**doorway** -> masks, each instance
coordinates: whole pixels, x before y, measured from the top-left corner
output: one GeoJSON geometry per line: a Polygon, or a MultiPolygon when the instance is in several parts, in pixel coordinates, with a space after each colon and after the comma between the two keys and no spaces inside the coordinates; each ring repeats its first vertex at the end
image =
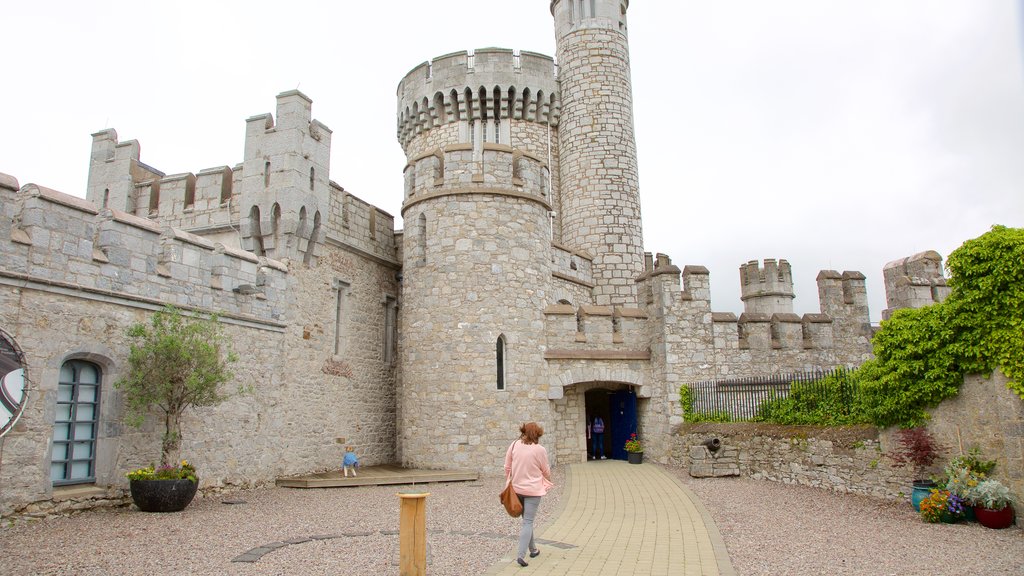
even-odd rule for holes
{"type": "Polygon", "coordinates": [[[591,425],[596,417],[601,417],[605,427],[602,439],[603,451],[599,446],[600,453],[594,454],[595,444],[593,432],[587,446],[588,459],[598,459],[602,456],[613,459],[626,460],[628,456],[625,447],[625,442],[638,428],[636,394],[631,390],[619,390],[596,389],[585,392],[585,401],[586,423],[591,425]]]}

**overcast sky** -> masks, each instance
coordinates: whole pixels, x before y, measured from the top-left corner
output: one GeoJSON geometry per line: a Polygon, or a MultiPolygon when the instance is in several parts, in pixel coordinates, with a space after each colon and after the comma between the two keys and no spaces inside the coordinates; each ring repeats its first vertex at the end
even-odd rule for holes
{"type": "MultiPolygon", "coordinates": [[[[669,254],[677,265],[700,264],[710,268],[714,310],[740,312],[738,266],[751,259],[786,258],[793,265],[797,314],[819,310],[815,278],[820,269],[859,270],[867,276],[872,319],[877,321],[885,305],[881,271],[886,262],[932,248],[944,255],[995,224],[1024,227],[1024,95],[1020,0],[808,0],[738,1],[633,0],[628,13],[645,250],[669,254]]],[[[555,55],[549,0],[412,2],[220,1],[59,1],[6,3],[0,51],[2,127],[0,172],[84,198],[92,133],[107,127],[141,143],[142,161],[166,173],[192,172],[242,161],[246,117],[275,111],[275,94],[297,88],[313,99],[313,116],[334,130],[330,179],[400,219],[404,157],[396,138],[396,84],[420,62],[449,52],[495,46],[555,55]]]]}

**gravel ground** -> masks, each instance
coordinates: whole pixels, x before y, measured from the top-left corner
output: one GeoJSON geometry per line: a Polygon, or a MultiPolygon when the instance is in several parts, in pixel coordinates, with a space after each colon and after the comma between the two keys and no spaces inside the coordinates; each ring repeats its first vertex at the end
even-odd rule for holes
{"type": "MultiPolygon", "coordinates": [[[[505,479],[488,477],[476,482],[328,489],[267,488],[197,497],[183,512],[170,514],[140,513],[133,507],[86,512],[66,517],[18,523],[0,530],[0,575],[60,575],[93,576],[152,574],[227,575],[289,575],[374,576],[398,573],[399,549],[398,530],[400,500],[396,493],[412,490],[427,492],[428,565],[431,576],[462,576],[480,574],[514,548],[521,520],[508,517],[497,498],[505,479]],[[265,544],[295,541],[265,554],[255,563],[231,562],[235,558],[265,544]],[[231,500],[245,500],[244,504],[224,504],[231,500]]],[[[557,485],[541,502],[538,520],[543,523],[558,506],[563,470],[553,470],[557,485]]]]}
{"type": "Polygon", "coordinates": [[[1000,530],[988,529],[976,523],[930,524],[923,522],[908,502],[889,502],[865,496],[835,493],[815,488],[738,478],[695,479],[681,469],[669,469],[699,497],[713,518],[727,546],[736,573],[743,576],[861,575],[865,576],[960,575],[1024,575],[1024,531],[1016,527],[1000,530]]]}
{"type": "MultiPolygon", "coordinates": [[[[48,574],[101,575],[172,573],[204,575],[377,575],[398,573],[398,493],[411,486],[311,490],[268,488],[198,498],[184,512],[164,515],[140,513],[130,508],[88,512],[68,517],[18,523],[0,530],[0,575],[48,574]],[[230,561],[261,545],[295,540],[262,556],[256,563],[230,561]],[[231,499],[245,500],[244,504],[224,504],[231,499]]],[[[668,469],[699,496],[719,527],[738,575],[891,575],[943,574],[1024,575],[1024,532],[1018,528],[991,531],[977,524],[925,525],[906,503],[890,503],[860,496],[835,494],[811,488],[734,478],[693,480],[682,469],[668,469]]],[[[496,497],[504,482],[498,477],[471,483],[432,484],[415,488],[427,490],[428,570],[432,576],[462,576],[478,574],[513,550],[520,520],[507,518],[496,497]]],[[[556,488],[542,501],[539,522],[543,525],[558,507],[565,470],[555,469],[556,488]]]]}

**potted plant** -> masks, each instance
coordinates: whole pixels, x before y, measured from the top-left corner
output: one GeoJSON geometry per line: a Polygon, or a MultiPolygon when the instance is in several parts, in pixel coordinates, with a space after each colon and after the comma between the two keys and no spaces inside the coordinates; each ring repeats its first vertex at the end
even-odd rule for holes
{"type": "Polygon", "coordinates": [[[963,516],[965,505],[961,498],[947,490],[932,489],[929,495],[920,501],[920,515],[924,521],[932,523],[942,522],[949,523],[954,523],[963,516]]]}
{"type": "Polygon", "coordinates": [[[128,473],[132,497],[138,507],[146,511],[175,511],[183,509],[194,497],[198,482],[195,468],[185,460],[179,460],[181,443],[181,415],[190,406],[210,406],[218,404],[228,397],[220,388],[232,378],[227,364],[236,360],[216,318],[186,317],[176,308],[169,306],[152,314],[150,323],[135,323],[126,332],[132,341],[128,358],[127,374],[114,384],[122,393],[126,411],[125,420],[128,425],[141,426],[147,414],[155,411],[161,414],[164,424],[160,465],[141,468],[128,473]]]}
{"type": "Polygon", "coordinates": [[[973,507],[976,503],[973,489],[996,467],[996,460],[983,460],[979,448],[975,447],[969,450],[967,454],[962,454],[952,459],[946,466],[944,472],[944,481],[945,489],[962,499],[965,504],[963,518],[970,521],[975,520],[973,507]]]}
{"type": "Polygon", "coordinates": [[[971,501],[975,502],[973,509],[976,518],[980,524],[989,528],[999,529],[1011,526],[1014,521],[1014,509],[1012,504],[1013,496],[1007,487],[997,480],[993,479],[986,479],[979,482],[970,492],[971,501]]]}
{"type": "Polygon", "coordinates": [[[632,464],[641,464],[643,457],[643,447],[636,433],[632,433],[630,437],[625,444],[625,449],[627,453],[628,462],[632,464]]]}
{"type": "Polygon", "coordinates": [[[911,465],[913,469],[913,482],[911,496],[911,502],[915,510],[920,511],[920,502],[929,495],[931,490],[936,487],[936,483],[926,476],[929,469],[940,456],[940,446],[931,433],[924,426],[907,429],[900,429],[896,434],[896,440],[898,447],[891,457],[897,465],[911,465]]]}

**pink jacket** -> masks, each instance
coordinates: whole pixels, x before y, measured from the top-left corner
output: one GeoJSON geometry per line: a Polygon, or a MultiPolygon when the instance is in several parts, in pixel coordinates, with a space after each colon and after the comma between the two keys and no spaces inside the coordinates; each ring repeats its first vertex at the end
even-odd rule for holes
{"type": "Polygon", "coordinates": [[[554,486],[551,480],[551,474],[546,449],[539,444],[525,444],[518,440],[511,444],[506,454],[504,465],[506,477],[511,471],[513,491],[522,496],[544,496],[550,488],[554,486]]]}

